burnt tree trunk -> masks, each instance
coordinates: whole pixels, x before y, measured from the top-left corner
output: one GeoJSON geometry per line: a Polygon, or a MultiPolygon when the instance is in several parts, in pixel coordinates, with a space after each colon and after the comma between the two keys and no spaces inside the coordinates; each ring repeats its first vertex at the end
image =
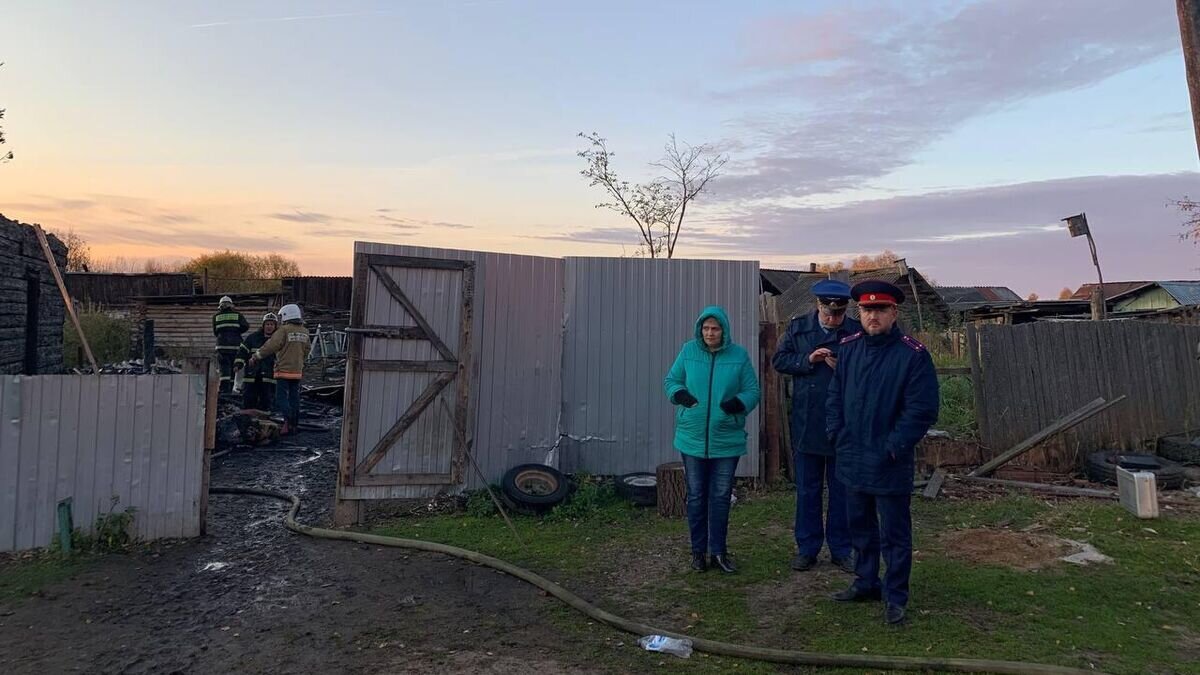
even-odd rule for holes
{"type": "Polygon", "coordinates": [[[659,465],[656,470],[657,484],[657,501],[658,511],[661,516],[671,518],[679,518],[684,516],[686,512],[686,481],[683,462],[672,462],[659,465]]]}

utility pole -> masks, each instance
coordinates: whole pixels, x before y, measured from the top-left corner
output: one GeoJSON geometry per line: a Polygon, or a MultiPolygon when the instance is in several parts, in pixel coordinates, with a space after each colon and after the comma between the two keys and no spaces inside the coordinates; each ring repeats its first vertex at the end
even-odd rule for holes
{"type": "Polygon", "coordinates": [[[1081,213],[1061,220],[1067,223],[1069,232],[1072,237],[1085,236],[1089,244],[1092,259],[1098,275],[1099,285],[1093,289],[1091,299],[1093,320],[1104,319],[1107,311],[1103,277],[1098,258],[1097,249],[1088,224],[1086,213],[1081,213]]]}
{"type": "Polygon", "coordinates": [[[1200,153],[1200,0],[1176,0],[1184,60],[1186,69],[1186,77],[1189,90],[1194,129],[1198,153],[1200,153]]]}

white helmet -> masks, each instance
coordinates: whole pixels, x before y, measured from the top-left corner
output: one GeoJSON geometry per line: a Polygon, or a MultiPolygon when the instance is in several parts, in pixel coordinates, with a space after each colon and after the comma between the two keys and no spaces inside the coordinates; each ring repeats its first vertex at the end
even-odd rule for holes
{"type": "Polygon", "coordinates": [[[274,312],[269,312],[264,315],[262,319],[262,323],[264,324],[269,321],[278,324],[279,320],[278,316],[274,312]]]}
{"type": "Polygon", "coordinates": [[[219,302],[219,306],[223,306],[228,305],[232,306],[234,303],[231,297],[226,295],[220,298],[219,302]]]}
{"type": "Polygon", "coordinates": [[[300,321],[302,317],[300,307],[295,304],[289,304],[282,306],[279,312],[279,317],[283,322],[300,321]]]}

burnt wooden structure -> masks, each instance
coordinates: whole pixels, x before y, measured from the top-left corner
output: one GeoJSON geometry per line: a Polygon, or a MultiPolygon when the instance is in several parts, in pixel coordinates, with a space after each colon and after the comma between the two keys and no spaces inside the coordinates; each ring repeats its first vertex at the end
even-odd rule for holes
{"type": "MultiPolygon", "coordinates": [[[[63,368],[63,345],[65,305],[33,226],[4,218],[0,214],[0,374],[59,374],[63,368]]],[[[49,245],[60,268],[66,264],[67,247],[53,235],[48,235],[49,245]]]]}
{"type": "Polygon", "coordinates": [[[120,309],[136,306],[140,297],[165,296],[191,296],[197,291],[196,279],[189,273],[114,273],[68,272],[64,274],[64,280],[74,302],[79,306],[87,307],[92,306],[107,309],[120,309]]]}
{"type": "Polygon", "coordinates": [[[1043,321],[1017,326],[990,325],[968,326],[968,341],[975,343],[970,351],[980,438],[989,457],[1012,447],[1069,412],[1098,397],[1111,401],[1125,395],[1122,403],[1050,439],[1013,462],[1066,472],[1077,469],[1088,452],[1107,449],[1141,449],[1158,437],[1200,430],[1200,363],[1196,358],[1200,326],[1150,322],[1109,320],[1105,321],[1043,321]]]}

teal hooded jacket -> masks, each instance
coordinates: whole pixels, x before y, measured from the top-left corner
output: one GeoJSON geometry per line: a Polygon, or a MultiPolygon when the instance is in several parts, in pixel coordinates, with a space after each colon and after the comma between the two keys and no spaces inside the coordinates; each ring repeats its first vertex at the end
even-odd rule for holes
{"type": "Polygon", "coordinates": [[[753,364],[746,350],[732,341],[729,320],[724,310],[718,306],[709,306],[703,310],[695,323],[694,337],[684,344],[664,380],[664,391],[669,401],[678,392],[685,389],[699,401],[693,408],[676,405],[675,448],[682,453],[704,458],[741,456],[746,453],[745,418],[760,402],[760,388],[753,364]],[[711,352],[704,343],[701,328],[704,321],[710,317],[717,319],[723,328],[723,344],[711,352]],[[745,412],[731,415],[721,410],[720,403],[736,396],[744,404],[745,412]]]}

